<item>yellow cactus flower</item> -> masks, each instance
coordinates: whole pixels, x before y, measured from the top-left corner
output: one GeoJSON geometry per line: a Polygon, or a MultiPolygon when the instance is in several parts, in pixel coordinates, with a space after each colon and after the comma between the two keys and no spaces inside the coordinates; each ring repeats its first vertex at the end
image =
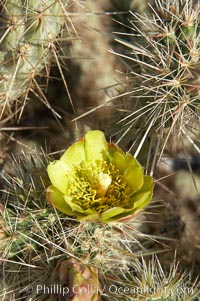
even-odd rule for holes
{"type": "Polygon", "coordinates": [[[144,175],[144,170],[137,160],[128,153],[125,153],[114,144],[108,143],[105,138],[104,133],[98,130],[88,131],[84,137],[77,142],[71,145],[65,152],[60,159],[49,164],[47,170],[52,185],[47,188],[47,200],[59,210],[67,215],[76,217],[79,220],[85,220],[106,222],[124,220],[132,216],[148,204],[152,197],[153,189],[153,181],[152,177],[144,175]]]}

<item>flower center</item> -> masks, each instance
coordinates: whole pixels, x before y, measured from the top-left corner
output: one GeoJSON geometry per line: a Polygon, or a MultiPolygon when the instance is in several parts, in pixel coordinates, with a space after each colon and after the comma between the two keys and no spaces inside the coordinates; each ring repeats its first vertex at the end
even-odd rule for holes
{"type": "Polygon", "coordinates": [[[111,163],[107,163],[106,161],[99,161],[91,162],[87,161],[83,161],[80,165],[74,166],[69,175],[69,194],[72,198],[73,203],[78,205],[85,210],[90,209],[100,213],[114,207],[118,207],[129,208],[129,198],[132,191],[118,169],[111,163]]]}

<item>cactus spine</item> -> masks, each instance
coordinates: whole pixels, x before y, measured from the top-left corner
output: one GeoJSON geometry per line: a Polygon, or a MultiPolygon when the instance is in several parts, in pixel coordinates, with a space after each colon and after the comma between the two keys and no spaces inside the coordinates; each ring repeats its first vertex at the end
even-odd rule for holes
{"type": "Polygon", "coordinates": [[[152,147],[155,155],[160,158],[170,137],[176,137],[177,142],[182,137],[182,141],[188,140],[195,148],[199,152],[198,142],[199,114],[200,110],[199,93],[199,69],[200,57],[199,53],[200,17],[200,6],[192,1],[161,1],[157,0],[149,15],[141,15],[132,13],[133,21],[131,21],[134,40],[131,35],[129,41],[126,41],[121,38],[116,40],[126,46],[130,49],[130,54],[126,56],[118,53],[118,55],[126,57],[132,65],[132,69],[130,73],[132,80],[128,93],[132,97],[127,101],[125,98],[123,111],[125,112],[123,117],[119,121],[121,128],[120,133],[121,137],[128,137],[129,132],[135,144],[136,140],[141,141],[139,149],[144,145],[144,149],[149,144],[150,139],[152,147]],[[142,23],[142,29],[138,28],[142,23]]]}

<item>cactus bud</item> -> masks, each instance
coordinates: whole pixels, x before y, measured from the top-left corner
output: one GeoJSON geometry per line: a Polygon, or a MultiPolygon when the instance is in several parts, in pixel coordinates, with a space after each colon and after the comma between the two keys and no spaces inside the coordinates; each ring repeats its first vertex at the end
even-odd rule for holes
{"type": "Polygon", "coordinates": [[[57,262],[57,265],[53,271],[51,278],[51,289],[53,292],[52,299],[56,295],[58,296],[58,300],[69,301],[67,300],[74,301],[95,301],[99,300],[101,293],[101,288],[98,277],[98,272],[97,268],[92,267],[88,265],[81,263],[74,258],[70,258],[70,259],[57,262]]]}

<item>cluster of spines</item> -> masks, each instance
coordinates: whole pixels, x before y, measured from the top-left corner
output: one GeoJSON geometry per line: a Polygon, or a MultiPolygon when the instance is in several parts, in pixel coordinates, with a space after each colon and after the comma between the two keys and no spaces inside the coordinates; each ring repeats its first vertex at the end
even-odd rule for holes
{"type": "Polygon", "coordinates": [[[199,152],[198,141],[197,137],[198,133],[199,117],[199,67],[200,59],[199,55],[200,23],[200,9],[199,4],[195,4],[191,1],[156,1],[155,7],[151,7],[151,11],[150,15],[140,15],[131,12],[133,19],[131,23],[133,33],[130,36],[129,41],[123,40],[122,35],[116,40],[129,48],[131,53],[125,55],[118,53],[117,55],[124,57],[129,60],[132,67],[129,80],[132,79],[132,85],[129,84],[123,100],[119,107],[121,112],[125,112],[123,117],[122,113],[117,123],[120,125],[119,136],[119,142],[126,137],[129,143],[129,147],[134,149],[136,157],[141,149],[148,145],[157,157],[161,158],[168,141],[170,137],[174,136],[179,138],[183,137],[182,141],[186,140],[194,146],[195,150],[199,152]],[[130,143],[130,137],[134,141],[130,143]]]}

